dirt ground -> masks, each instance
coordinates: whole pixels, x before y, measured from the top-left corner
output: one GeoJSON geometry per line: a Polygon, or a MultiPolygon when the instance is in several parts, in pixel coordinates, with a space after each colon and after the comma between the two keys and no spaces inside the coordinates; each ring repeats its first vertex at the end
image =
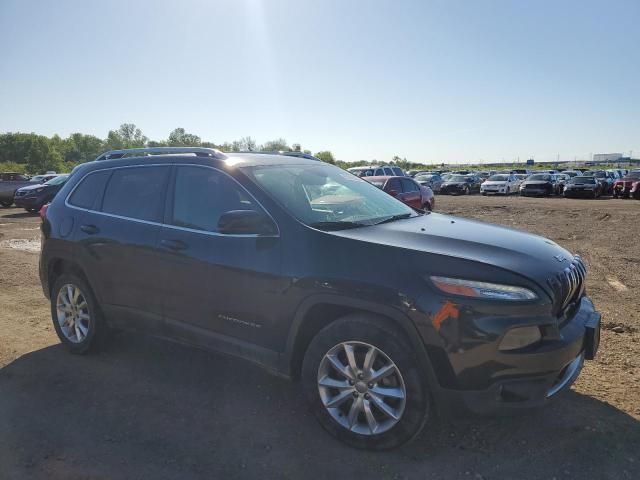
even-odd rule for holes
{"type": "Polygon", "coordinates": [[[120,334],[106,351],[82,357],[70,355],[58,344],[38,279],[39,218],[15,209],[0,209],[0,478],[7,479],[232,478],[460,478],[465,479],[524,478],[638,478],[640,460],[640,202],[631,200],[586,200],[465,197],[437,197],[436,210],[524,229],[550,238],[584,257],[589,265],[588,290],[605,321],[598,359],[588,362],[576,384],[547,408],[517,417],[445,422],[437,429],[428,429],[411,444],[390,452],[376,453],[349,449],[327,435],[307,411],[298,385],[272,376],[246,362],[130,334],[120,334]]]}

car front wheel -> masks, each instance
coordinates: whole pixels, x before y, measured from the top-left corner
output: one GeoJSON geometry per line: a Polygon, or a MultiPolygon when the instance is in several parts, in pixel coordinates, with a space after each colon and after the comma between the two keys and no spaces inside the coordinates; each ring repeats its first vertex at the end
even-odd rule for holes
{"type": "Polygon", "coordinates": [[[399,331],[377,318],[359,314],[354,314],[333,322],[314,337],[305,355],[302,374],[304,388],[314,414],[325,429],[338,439],[354,447],[380,450],[396,447],[415,437],[422,428],[429,414],[430,402],[425,383],[413,356],[411,347],[399,331]]]}

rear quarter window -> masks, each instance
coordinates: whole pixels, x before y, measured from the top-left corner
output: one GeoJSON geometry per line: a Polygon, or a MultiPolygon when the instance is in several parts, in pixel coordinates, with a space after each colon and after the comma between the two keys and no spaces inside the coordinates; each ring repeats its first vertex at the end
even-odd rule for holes
{"type": "Polygon", "coordinates": [[[104,170],[90,173],[83,178],[75,188],[69,198],[68,202],[70,205],[85,209],[92,209],[96,208],[95,202],[101,195],[107,180],[111,174],[111,170],[104,170]]]}

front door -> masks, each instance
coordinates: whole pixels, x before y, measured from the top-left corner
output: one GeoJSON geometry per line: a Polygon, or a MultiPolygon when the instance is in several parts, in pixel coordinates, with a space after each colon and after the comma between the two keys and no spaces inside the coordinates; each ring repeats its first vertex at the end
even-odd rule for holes
{"type": "Polygon", "coordinates": [[[218,220],[223,213],[234,210],[263,210],[256,200],[238,183],[226,173],[210,167],[194,165],[177,165],[173,180],[173,199],[166,213],[166,224],[162,227],[159,240],[163,268],[165,272],[162,297],[167,324],[177,333],[214,333],[237,338],[267,347],[272,346],[268,334],[279,317],[282,288],[280,284],[281,244],[278,236],[263,237],[258,235],[228,235],[217,232],[218,220]]]}

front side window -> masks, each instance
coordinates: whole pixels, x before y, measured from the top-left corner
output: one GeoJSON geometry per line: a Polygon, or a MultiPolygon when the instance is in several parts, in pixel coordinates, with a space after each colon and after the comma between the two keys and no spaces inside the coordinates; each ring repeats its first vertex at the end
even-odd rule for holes
{"type": "Polygon", "coordinates": [[[170,168],[166,166],[151,166],[145,167],[120,168],[114,170],[105,192],[102,208],[102,212],[135,219],[158,222],[162,220],[168,175],[170,168]]]}
{"type": "Polygon", "coordinates": [[[370,225],[392,218],[414,216],[418,215],[413,210],[365,180],[353,176],[337,167],[329,165],[263,165],[265,166],[242,167],[243,171],[259,186],[278,202],[285,210],[305,224],[319,228],[333,229],[350,228],[370,225]]]}
{"type": "Polygon", "coordinates": [[[403,179],[401,180],[402,186],[402,191],[406,193],[410,193],[418,191],[418,187],[417,186],[412,180],[408,179],[403,179]]]}
{"type": "Polygon", "coordinates": [[[222,214],[235,210],[246,210],[261,211],[249,194],[233,180],[222,172],[208,168],[189,166],[177,166],[176,173],[173,208],[170,223],[176,226],[211,232],[218,232],[218,222],[222,214]]]}

